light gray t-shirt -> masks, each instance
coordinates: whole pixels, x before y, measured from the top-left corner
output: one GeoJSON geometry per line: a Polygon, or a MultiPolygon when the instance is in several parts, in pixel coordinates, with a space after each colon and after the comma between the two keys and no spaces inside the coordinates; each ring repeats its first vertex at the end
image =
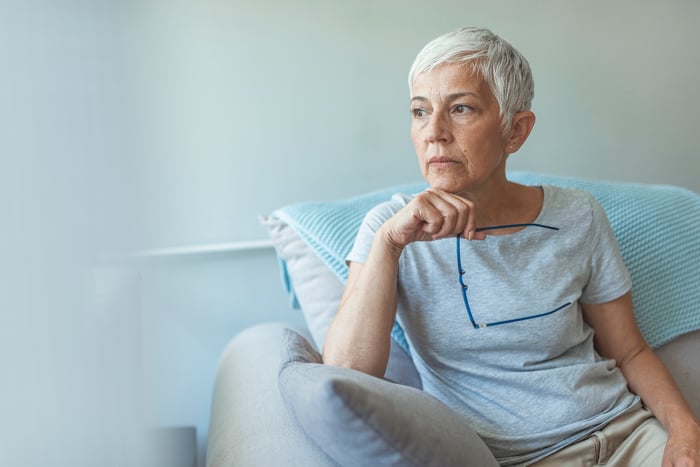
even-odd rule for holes
{"type": "MultiPolygon", "coordinates": [[[[639,398],[628,391],[625,379],[613,361],[601,358],[593,348],[593,330],[583,320],[579,302],[594,304],[612,301],[630,290],[631,282],[603,209],[591,195],[583,191],[544,186],[543,208],[534,223],[557,229],[529,226],[511,235],[489,236],[483,241],[459,241],[459,249],[467,300],[461,290],[456,238],[409,244],[399,259],[397,319],[404,331],[425,390],[464,416],[468,423],[479,433],[502,465],[514,465],[538,459],[586,436],[619,415],[639,405],[639,398]],[[467,305],[477,325],[548,314],[524,320],[475,328],[470,320],[467,305]]],[[[409,195],[395,195],[391,200],[376,207],[366,215],[347,261],[365,263],[375,231],[413,198],[409,195]]]]}

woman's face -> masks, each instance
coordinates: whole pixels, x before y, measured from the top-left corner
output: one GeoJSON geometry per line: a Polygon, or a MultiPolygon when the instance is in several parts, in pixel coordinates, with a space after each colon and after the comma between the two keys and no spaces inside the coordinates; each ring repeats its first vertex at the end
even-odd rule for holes
{"type": "Polygon", "coordinates": [[[412,89],[411,109],[412,119],[411,134],[424,178],[432,186],[454,193],[477,190],[494,176],[503,179],[505,175],[506,148],[507,138],[502,135],[500,109],[496,99],[479,73],[472,73],[469,67],[463,64],[447,63],[420,75],[415,79],[412,89]]]}

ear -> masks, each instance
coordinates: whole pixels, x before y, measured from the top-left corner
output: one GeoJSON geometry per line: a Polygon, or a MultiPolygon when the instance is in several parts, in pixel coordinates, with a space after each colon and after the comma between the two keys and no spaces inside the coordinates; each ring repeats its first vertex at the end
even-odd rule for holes
{"type": "Polygon", "coordinates": [[[525,143],[535,123],[536,118],[534,113],[530,111],[522,111],[514,114],[512,120],[511,129],[506,139],[506,153],[510,154],[518,151],[521,146],[525,143]]]}

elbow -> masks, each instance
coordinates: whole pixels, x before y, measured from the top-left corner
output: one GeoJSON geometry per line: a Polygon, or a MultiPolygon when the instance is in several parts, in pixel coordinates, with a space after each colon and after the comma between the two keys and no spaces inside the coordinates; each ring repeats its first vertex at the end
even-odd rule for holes
{"type": "Polygon", "coordinates": [[[362,352],[348,352],[338,351],[327,346],[323,350],[322,360],[324,364],[337,367],[346,368],[361,372],[379,378],[383,378],[386,370],[387,363],[386,359],[382,364],[382,359],[370,358],[363,358],[362,352]]]}
{"type": "Polygon", "coordinates": [[[615,358],[617,366],[621,369],[624,373],[631,363],[632,363],[640,357],[653,352],[649,346],[645,343],[641,343],[640,345],[636,346],[628,351],[619,358],[615,358]]]}

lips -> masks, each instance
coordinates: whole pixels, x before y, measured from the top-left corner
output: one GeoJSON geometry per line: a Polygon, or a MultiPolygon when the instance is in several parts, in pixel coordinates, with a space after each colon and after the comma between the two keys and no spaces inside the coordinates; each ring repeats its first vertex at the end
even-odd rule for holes
{"type": "Polygon", "coordinates": [[[428,165],[433,168],[447,168],[459,163],[455,160],[444,156],[433,156],[428,159],[428,165]]]}

